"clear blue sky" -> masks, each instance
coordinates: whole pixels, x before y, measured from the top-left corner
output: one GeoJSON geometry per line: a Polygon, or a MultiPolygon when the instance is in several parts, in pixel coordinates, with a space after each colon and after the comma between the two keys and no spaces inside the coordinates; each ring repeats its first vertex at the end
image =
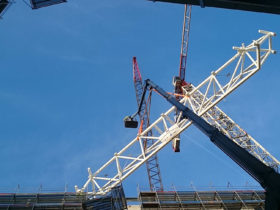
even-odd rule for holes
{"type": "MultiPolygon", "coordinates": [[[[0,56],[1,65],[0,70],[0,189],[15,188],[19,183],[22,188],[37,188],[42,184],[44,188],[63,189],[67,183],[69,191],[74,191],[74,185],[83,185],[87,178],[87,168],[97,169],[126,144],[135,137],[137,131],[124,129],[122,118],[136,111],[136,103],[132,77],[132,57],[136,55],[143,77],[151,79],[167,90],[172,91],[171,78],[178,73],[180,45],[184,6],[164,3],[155,3],[144,0],[108,0],[104,1],[90,0],[71,0],[67,3],[32,11],[21,0],[12,5],[0,22],[1,39],[0,56]]],[[[268,14],[208,8],[193,7],[187,73],[187,81],[197,85],[213,70],[219,67],[235,53],[232,49],[233,45],[239,45],[243,42],[248,43],[259,37],[258,29],[270,30],[280,34],[280,16],[268,14]]],[[[182,135],[181,153],[173,153],[170,144],[158,154],[164,187],[168,188],[173,184],[177,187],[189,186],[191,182],[198,186],[226,186],[229,181],[233,186],[256,185],[256,182],[212,144],[206,137],[195,128],[191,128],[182,135]]],[[[280,158],[280,145],[278,136],[280,112],[278,108],[280,103],[279,89],[280,55],[276,54],[271,56],[264,65],[263,69],[219,105],[226,113],[276,157],[280,158]]],[[[149,185],[144,166],[124,182],[126,195],[137,195],[137,184],[144,188],[149,185]]],[[[152,111],[162,109],[162,113],[169,106],[164,100],[156,99],[152,106],[152,111]]],[[[280,51],[280,38],[276,36],[274,40],[274,48],[280,51]]],[[[152,119],[158,118],[152,113],[152,119]]]]}

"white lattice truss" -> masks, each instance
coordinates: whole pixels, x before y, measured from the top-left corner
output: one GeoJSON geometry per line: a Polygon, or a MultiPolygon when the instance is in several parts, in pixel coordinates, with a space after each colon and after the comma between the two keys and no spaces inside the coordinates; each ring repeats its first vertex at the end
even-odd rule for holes
{"type": "MultiPolygon", "coordinates": [[[[278,172],[280,162],[267,151],[255,140],[242,129],[221,110],[215,105],[218,103],[258,71],[264,62],[270,54],[275,52],[272,48],[272,37],[275,33],[261,30],[258,32],[264,35],[247,46],[246,47],[243,43],[241,47],[232,47],[237,51],[235,55],[219,68],[211,73],[212,74],[196,87],[191,85],[184,87],[184,96],[180,102],[191,109],[198,115],[204,118],[207,122],[216,127],[238,144],[264,163],[274,169],[278,172]]],[[[82,193],[87,191],[89,195],[97,196],[106,194],[114,187],[118,185],[149,159],[158,152],[174,138],[189,127],[192,123],[191,121],[181,118],[181,113],[176,120],[174,119],[176,108],[172,106],[168,111],[164,113],[147,128],[121,150],[115,154],[110,160],[94,173],[88,168],[89,175],[88,179],[82,188],[75,187],[76,193],[82,193]],[[143,141],[146,139],[153,139],[154,143],[144,150],[143,141]],[[153,136],[146,135],[152,129],[153,136]],[[90,189],[89,184],[93,184],[90,189]]]]}

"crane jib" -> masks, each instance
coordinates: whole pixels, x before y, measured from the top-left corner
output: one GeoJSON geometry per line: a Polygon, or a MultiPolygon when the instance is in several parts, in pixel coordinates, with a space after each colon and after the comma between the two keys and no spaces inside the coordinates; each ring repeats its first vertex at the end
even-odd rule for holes
{"type": "MultiPolygon", "coordinates": [[[[234,47],[236,54],[215,71],[211,72],[210,76],[196,86],[191,85],[184,89],[184,95],[180,101],[182,105],[191,109],[193,113],[207,121],[211,125],[216,127],[230,138],[234,142],[246,150],[252,155],[267,166],[271,168],[271,179],[275,179],[273,177],[279,169],[280,162],[275,158],[250,136],[244,131],[219,109],[216,105],[237,88],[260,70],[260,68],[268,57],[275,52],[272,48],[272,38],[276,33],[260,30],[262,36],[250,44],[246,46],[242,44],[240,47],[234,47]],[[226,73],[230,73],[230,77],[220,77],[226,73]]],[[[89,195],[95,196],[107,194],[111,189],[120,184],[130,175],[167,145],[173,139],[189,128],[192,122],[185,117],[181,110],[177,119],[173,118],[178,109],[174,105],[169,109],[163,113],[144,130],[118,152],[114,154],[112,158],[97,170],[93,173],[89,169],[89,176],[82,188],[75,187],[76,193],[83,193],[87,189],[89,184],[92,184],[92,191],[88,192],[89,195]],[[143,140],[148,138],[154,140],[154,143],[145,149],[143,143],[139,139],[143,140]],[[153,136],[148,135],[152,130],[153,136]]],[[[272,193],[273,189],[267,196],[272,197],[278,193],[272,193]]],[[[137,116],[136,112],[133,116],[137,116]]]]}

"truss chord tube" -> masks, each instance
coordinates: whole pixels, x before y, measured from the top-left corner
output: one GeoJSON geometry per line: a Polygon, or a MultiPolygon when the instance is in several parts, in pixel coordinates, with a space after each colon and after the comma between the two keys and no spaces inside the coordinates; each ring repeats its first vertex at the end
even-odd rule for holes
{"type": "MultiPolygon", "coordinates": [[[[236,143],[245,149],[256,157],[261,161],[267,165],[273,168],[278,172],[278,168],[280,164],[278,160],[271,155],[254,139],[241,128],[228,116],[220,109],[216,106],[212,108],[201,117],[206,120],[208,123],[217,128],[224,133],[236,143]]],[[[193,98],[194,102],[199,104],[199,101],[202,96],[202,94],[198,91],[196,95],[195,94],[193,98]]]]}
{"type": "MultiPolygon", "coordinates": [[[[178,109],[173,106],[166,112],[147,127],[144,131],[138,135],[142,136],[146,136],[148,132],[153,131],[153,136],[157,138],[152,146],[146,148],[148,152],[144,158],[142,154],[137,137],[134,139],[118,153],[119,162],[121,166],[129,160],[129,159],[121,157],[134,157],[135,159],[130,161],[125,168],[122,168],[122,177],[118,177],[118,172],[113,170],[111,176],[113,178],[108,181],[97,180],[96,176],[104,170],[114,167],[114,157],[112,158],[93,174],[85,184],[82,189],[75,188],[77,193],[82,193],[90,183],[91,179],[96,182],[96,191],[88,193],[94,196],[103,195],[109,192],[112,187],[116,186],[143,164],[145,163],[173,139],[190,126],[192,122],[182,117],[176,121],[172,119],[178,109]],[[165,122],[168,128],[164,130],[164,116],[168,116],[171,120],[171,124],[168,119],[165,122]],[[135,146],[138,146],[138,152],[132,154],[129,150],[135,146]]],[[[204,104],[203,103],[201,112],[197,113],[198,109],[196,109],[202,105],[200,103],[204,96],[206,88],[210,80],[206,79],[203,83],[184,92],[186,96],[182,98],[181,103],[189,105],[192,104],[193,112],[200,116],[205,115],[206,116],[219,110],[214,106],[220,101],[228,95],[258,71],[259,71],[258,65],[254,66],[249,58],[245,57],[243,58],[248,60],[244,64],[244,68],[238,72],[230,86],[228,78],[220,79],[219,75],[223,75],[223,71],[230,72],[234,71],[235,67],[232,68],[233,60],[238,59],[241,53],[237,53],[234,57],[215,72],[215,79],[218,80],[221,85],[224,92],[217,90],[217,92],[209,91],[204,104]]],[[[275,34],[271,32],[268,32],[252,44],[250,44],[250,53],[257,52],[260,54],[260,64],[262,65],[269,55],[275,52],[272,48],[271,43],[267,46],[263,46],[266,42],[270,43],[272,38],[275,34]],[[258,50],[256,44],[260,44],[258,50]],[[255,46],[252,50],[251,46],[255,46]]],[[[262,160],[270,166],[274,165],[275,170],[279,168],[279,162],[268,153],[264,152],[265,156],[259,155],[262,157],[269,157],[262,160]]],[[[255,153],[259,154],[258,151],[263,149],[251,138],[247,138],[242,145],[247,148],[258,147],[255,153]]],[[[217,119],[218,115],[213,114],[211,118],[218,120],[217,123],[225,129],[226,122],[231,122],[230,120],[224,121],[217,119]]],[[[228,128],[227,131],[232,138],[236,137],[235,133],[245,134],[242,132],[231,132],[228,128]]],[[[238,129],[235,123],[234,129],[238,129]]],[[[257,63],[258,58],[254,58],[257,63]]],[[[241,140],[237,140],[237,142],[241,142],[241,140]]],[[[243,48],[246,52],[246,47],[243,48]]],[[[212,119],[208,117],[210,121],[212,119]]],[[[240,134],[240,139],[242,138],[240,134]]]]}

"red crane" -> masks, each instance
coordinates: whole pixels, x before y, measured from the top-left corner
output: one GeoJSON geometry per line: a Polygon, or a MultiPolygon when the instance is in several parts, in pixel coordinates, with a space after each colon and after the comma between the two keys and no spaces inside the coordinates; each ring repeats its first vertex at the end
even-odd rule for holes
{"type": "MultiPolygon", "coordinates": [[[[147,171],[149,180],[150,188],[151,191],[163,191],[163,187],[157,155],[153,155],[146,163],[147,171]]],[[[142,80],[141,74],[136,60],[136,57],[133,57],[133,78],[136,95],[138,106],[140,105],[141,97],[144,90],[142,80]]],[[[151,95],[149,95],[148,99],[143,101],[143,104],[139,113],[140,122],[141,122],[139,130],[140,133],[141,131],[146,129],[149,125],[149,119],[151,100],[151,95]]],[[[144,150],[145,148],[150,146],[154,143],[154,139],[145,139],[143,142],[144,146],[144,150]]],[[[152,136],[152,132],[148,132],[148,136],[152,136]]]]}
{"type": "MultiPolygon", "coordinates": [[[[191,16],[191,5],[186,4],[185,7],[183,28],[181,50],[180,59],[179,76],[173,78],[173,82],[177,100],[181,97],[178,95],[183,94],[182,87],[189,84],[185,82],[185,75],[187,60],[188,45],[189,41],[189,36],[191,16]]],[[[147,170],[149,179],[150,189],[151,191],[156,190],[163,190],[163,188],[158,160],[157,155],[155,155],[146,162],[147,170]]],[[[141,74],[135,57],[133,57],[133,75],[134,85],[136,93],[136,97],[138,105],[139,106],[141,99],[142,94],[144,90],[142,80],[141,74]]],[[[150,101],[151,97],[148,97],[148,100],[143,100],[143,105],[139,114],[140,119],[141,123],[139,130],[139,132],[147,128],[149,125],[150,101]]],[[[176,152],[180,152],[180,136],[177,136],[172,143],[173,150],[176,152]]],[[[153,144],[154,140],[149,139],[145,139],[143,143],[144,143],[144,147],[149,146],[153,144]]],[[[149,136],[152,136],[152,133],[149,133],[149,136]]]]}
{"type": "MultiPolygon", "coordinates": [[[[185,80],[185,76],[187,61],[188,48],[189,40],[190,25],[191,19],[191,10],[192,6],[188,4],[185,4],[184,20],[183,24],[182,39],[181,47],[180,60],[179,72],[179,76],[175,76],[173,79],[174,91],[177,99],[179,100],[180,96],[183,92],[182,87],[188,85],[188,84],[185,80]]],[[[179,136],[175,138],[174,138],[172,142],[172,146],[175,153],[180,151],[180,138],[179,136]]]]}
{"type": "Polygon", "coordinates": [[[191,5],[186,4],[185,6],[184,19],[182,35],[181,51],[180,56],[179,76],[175,77],[174,79],[175,93],[180,94],[182,93],[182,86],[183,86],[187,84],[185,81],[185,75],[187,62],[187,58],[189,39],[190,26],[191,16],[191,5]]]}

